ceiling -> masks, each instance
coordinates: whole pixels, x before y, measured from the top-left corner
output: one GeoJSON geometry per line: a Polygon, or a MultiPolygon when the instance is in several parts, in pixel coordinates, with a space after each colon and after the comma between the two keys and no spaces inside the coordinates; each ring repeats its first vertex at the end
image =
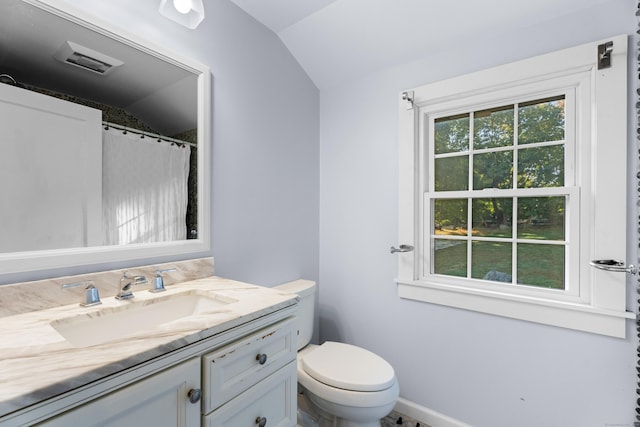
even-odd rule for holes
{"type": "Polygon", "coordinates": [[[288,27],[297,23],[307,17],[335,2],[337,0],[231,0],[236,4],[263,24],[277,34],[288,27]]]}
{"type": "Polygon", "coordinates": [[[1,0],[0,11],[0,73],[10,75],[19,83],[81,98],[124,109],[161,134],[174,135],[197,127],[197,75],[185,69],[49,12],[19,0],[1,0]],[[55,59],[69,43],[84,47],[124,62],[103,75],[55,59]]]}
{"type": "Polygon", "coordinates": [[[427,57],[429,52],[442,51],[451,43],[460,42],[484,32],[494,31],[513,32],[581,10],[610,0],[547,0],[525,1],[502,0],[277,0],[231,0],[278,35],[320,90],[382,69],[427,57]]]}
{"type": "MultiPolygon", "coordinates": [[[[430,54],[445,52],[453,45],[481,33],[501,31],[512,33],[610,0],[541,0],[531,1],[495,0],[231,0],[278,36],[320,90],[359,78],[380,70],[417,60],[428,58],[430,54]]],[[[18,0],[0,0],[0,72],[14,74],[17,80],[53,90],[82,97],[77,88],[96,87],[90,99],[127,109],[160,132],[170,135],[195,126],[195,92],[184,88],[195,88],[194,76],[155,58],[143,55],[127,46],[118,46],[98,35],[46,13],[18,0]],[[83,43],[115,58],[124,60],[126,65],[106,76],[99,76],[51,59],[65,42],[70,40],[83,43]],[[166,105],[175,110],[158,112],[158,105],[166,105]],[[163,100],[184,99],[182,105],[163,100]]],[[[154,14],[158,0],[148,0],[135,5],[144,8],[153,4],[154,14]]]]}

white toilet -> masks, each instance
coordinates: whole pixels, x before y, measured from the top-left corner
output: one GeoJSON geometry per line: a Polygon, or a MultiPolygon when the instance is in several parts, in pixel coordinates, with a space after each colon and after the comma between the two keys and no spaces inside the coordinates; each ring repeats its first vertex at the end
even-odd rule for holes
{"type": "Polygon", "coordinates": [[[274,287],[278,291],[297,294],[300,298],[298,305],[299,326],[298,337],[298,381],[313,410],[323,419],[331,419],[333,427],[380,427],[380,420],[388,414],[394,407],[399,394],[399,386],[392,366],[379,356],[365,349],[344,343],[326,342],[320,345],[309,344],[313,333],[316,287],[315,281],[299,280],[274,287]]]}

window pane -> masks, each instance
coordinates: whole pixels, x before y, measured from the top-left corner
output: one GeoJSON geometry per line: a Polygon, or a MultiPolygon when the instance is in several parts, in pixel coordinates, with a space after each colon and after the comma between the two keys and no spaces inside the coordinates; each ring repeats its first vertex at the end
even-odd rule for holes
{"type": "Polygon", "coordinates": [[[441,235],[468,235],[467,224],[467,218],[468,204],[466,199],[449,199],[445,200],[434,200],[434,233],[441,235]]]}
{"type": "Polygon", "coordinates": [[[512,234],[513,198],[489,198],[487,199],[474,199],[472,203],[472,236],[511,238],[512,234]]]}
{"type": "Polygon", "coordinates": [[[517,249],[517,261],[518,283],[534,286],[557,289],[564,289],[565,251],[565,246],[537,244],[518,244],[517,249]]]}
{"type": "Polygon", "coordinates": [[[466,190],[468,189],[469,173],[469,156],[457,156],[455,157],[441,158],[435,160],[435,191],[445,191],[466,190]]]}
{"type": "Polygon", "coordinates": [[[527,148],[518,151],[518,188],[560,187],[564,185],[564,145],[554,145],[552,146],[527,148]]]}
{"type": "Polygon", "coordinates": [[[473,155],[473,190],[479,190],[489,188],[495,188],[506,189],[513,188],[513,180],[512,176],[513,170],[513,154],[511,150],[504,152],[495,152],[473,155]]]}
{"type": "Polygon", "coordinates": [[[469,143],[469,115],[463,115],[461,116],[447,117],[436,119],[434,132],[435,138],[435,145],[434,143],[435,154],[441,154],[455,152],[468,151],[469,143]]]}
{"type": "Polygon", "coordinates": [[[564,130],[565,124],[565,103],[564,96],[555,98],[535,101],[524,104],[520,104],[518,122],[518,143],[521,144],[564,140],[565,134],[564,130]]]}
{"type": "Polygon", "coordinates": [[[499,242],[482,242],[474,241],[472,244],[472,278],[494,281],[512,283],[512,244],[499,242]]]}
{"type": "Polygon", "coordinates": [[[467,277],[467,246],[466,241],[438,239],[434,239],[434,273],[452,276],[467,277]]]}
{"type": "Polygon", "coordinates": [[[518,198],[518,211],[517,236],[521,239],[552,240],[556,240],[561,241],[565,240],[565,221],[566,199],[563,195],[554,197],[524,197],[518,198]]]}
{"type": "Polygon", "coordinates": [[[478,149],[500,147],[513,145],[513,134],[514,112],[513,106],[508,106],[495,109],[480,111],[474,113],[474,148],[478,149]]]}

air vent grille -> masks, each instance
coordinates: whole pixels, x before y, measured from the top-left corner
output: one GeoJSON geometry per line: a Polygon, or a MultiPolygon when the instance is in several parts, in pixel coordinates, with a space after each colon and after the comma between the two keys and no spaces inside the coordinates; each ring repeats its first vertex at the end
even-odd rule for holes
{"type": "Polygon", "coordinates": [[[82,68],[89,71],[103,75],[107,74],[117,67],[123,64],[124,62],[102,53],[67,40],[54,56],[59,61],[82,68]]]}
{"type": "Polygon", "coordinates": [[[104,62],[76,52],[74,52],[71,56],[66,59],[66,62],[82,67],[86,68],[90,70],[98,73],[103,74],[113,67],[109,64],[104,62]]]}

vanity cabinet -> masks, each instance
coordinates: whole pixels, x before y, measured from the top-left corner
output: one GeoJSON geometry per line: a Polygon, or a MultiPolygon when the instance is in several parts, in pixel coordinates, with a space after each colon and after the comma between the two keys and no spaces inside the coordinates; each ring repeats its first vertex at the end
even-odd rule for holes
{"type": "Polygon", "coordinates": [[[203,426],[218,427],[251,426],[288,427],[296,425],[296,402],[297,374],[296,370],[297,342],[297,324],[293,317],[270,326],[233,343],[203,356],[203,426]]]}
{"type": "Polygon", "coordinates": [[[267,377],[290,362],[295,360],[297,352],[296,343],[297,326],[294,318],[290,318],[260,330],[246,337],[203,356],[203,376],[204,388],[203,411],[206,415],[267,377]]]}
{"type": "Polygon", "coordinates": [[[86,426],[120,427],[127,426],[193,427],[197,426],[220,427],[256,426],[261,427],[295,427],[297,417],[297,323],[294,306],[229,329],[215,336],[206,338],[157,358],[36,405],[8,422],[7,426],[32,425],[51,427],[86,426]]]}
{"type": "Polygon", "coordinates": [[[297,395],[297,370],[295,362],[291,362],[237,397],[203,418],[203,427],[232,427],[243,426],[274,427],[291,427],[296,425],[297,413],[296,399],[297,395]]]}
{"type": "Polygon", "coordinates": [[[39,424],[38,426],[54,427],[87,426],[97,425],[107,427],[139,426],[172,427],[198,426],[200,415],[200,401],[191,402],[190,397],[194,395],[195,390],[200,390],[200,358],[193,358],[188,361],[141,380],[77,408],[39,424]]]}

